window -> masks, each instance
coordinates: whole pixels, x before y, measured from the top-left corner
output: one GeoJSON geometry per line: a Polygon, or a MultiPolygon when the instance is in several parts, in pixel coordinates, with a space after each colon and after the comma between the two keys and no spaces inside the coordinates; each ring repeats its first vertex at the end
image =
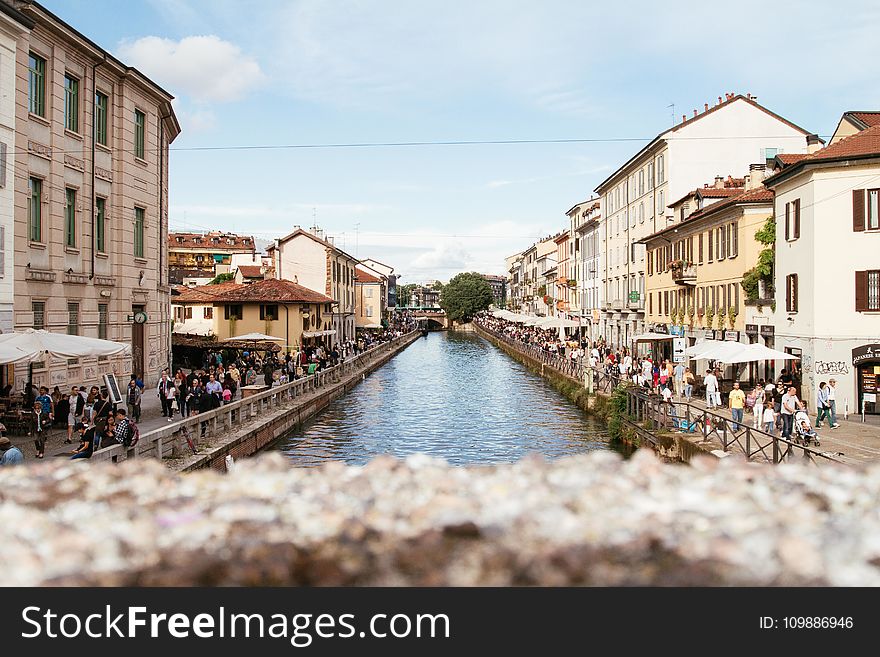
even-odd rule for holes
{"type": "Polygon", "coordinates": [[[42,194],[42,180],[35,178],[29,178],[29,185],[28,211],[29,233],[29,240],[35,242],[42,242],[42,225],[41,216],[42,194]]]}
{"type": "Polygon", "coordinates": [[[854,189],[853,194],[853,231],[876,230],[880,229],[880,190],[876,189],[854,189]]]}
{"type": "Polygon", "coordinates": [[[270,304],[264,305],[260,304],[260,319],[265,320],[274,321],[278,319],[278,304],[270,304]]]}
{"type": "Polygon", "coordinates": [[[107,339],[108,315],[108,304],[98,304],[98,314],[99,318],[98,323],[98,339],[107,339]]]}
{"type": "Polygon", "coordinates": [[[371,318],[373,315],[373,310],[372,306],[367,306],[366,311],[366,317],[367,317],[371,318]]]}
{"type": "Polygon", "coordinates": [[[664,156],[660,155],[657,160],[657,180],[658,184],[662,184],[665,180],[664,156]]]}
{"type": "Polygon", "coordinates": [[[644,204],[642,201],[639,205],[638,217],[639,223],[644,223],[644,204]]]}
{"type": "Polygon", "coordinates": [[[649,163],[647,169],[647,177],[648,189],[650,190],[654,188],[654,167],[653,163],[649,163]]]}
{"type": "Polygon", "coordinates": [[[192,319],[192,307],[187,305],[184,309],[183,318],[184,320],[188,319],[192,319]]]}
{"type": "Polygon", "coordinates": [[[875,311],[880,311],[880,270],[873,270],[869,271],[855,271],[855,284],[856,312],[875,311]]]}
{"type": "Polygon", "coordinates": [[[213,307],[205,307],[203,313],[204,318],[207,319],[213,319],[213,307]]]}
{"type": "Polygon", "coordinates": [[[649,276],[653,275],[653,271],[654,267],[653,268],[654,260],[654,255],[655,254],[651,253],[648,255],[647,262],[647,267],[648,271],[647,272],[649,276]]]}
{"type": "Polygon", "coordinates": [[[640,169],[638,175],[638,192],[639,196],[643,195],[645,191],[645,180],[644,169],[640,169]]]}
{"type": "Polygon", "coordinates": [[[66,195],[65,218],[65,247],[76,248],[76,189],[66,188],[66,195]]]}
{"type": "Polygon", "coordinates": [[[96,92],[95,97],[95,115],[94,136],[96,143],[107,146],[108,132],[108,96],[100,92],[96,92]]]}
{"type": "Polygon", "coordinates": [[[800,235],[800,199],[796,199],[785,204],[785,237],[786,241],[793,241],[798,239],[800,235]]]}
{"type": "Polygon", "coordinates": [[[373,290],[370,286],[365,289],[365,297],[368,298],[372,298],[373,296],[373,290]]]}
{"type": "Polygon", "coordinates": [[[78,96],[79,80],[69,75],[65,75],[64,82],[64,96],[65,100],[64,107],[64,121],[65,129],[74,132],[79,132],[79,101],[78,96]]]}
{"type": "Polygon", "coordinates": [[[728,257],[735,258],[738,254],[738,222],[734,222],[728,225],[729,232],[728,243],[728,257]]]}
{"type": "Polygon", "coordinates": [[[79,335],[79,303],[67,303],[68,315],[68,320],[67,335],[79,335]]]}
{"type": "Polygon", "coordinates": [[[707,231],[708,253],[707,262],[711,263],[714,259],[713,250],[714,239],[713,230],[707,231]]]}
{"type": "Polygon", "coordinates": [[[657,196],[658,200],[657,207],[657,212],[660,217],[665,216],[664,197],[664,191],[661,190],[657,196]]]}
{"type": "Polygon", "coordinates": [[[134,236],[134,256],[137,258],[144,258],[145,249],[144,248],[145,226],[145,209],[143,208],[135,207],[134,236]]]}
{"type": "Polygon", "coordinates": [[[781,149],[775,148],[765,148],[761,149],[763,155],[761,159],[763,160],[774,159],[778,154],[782,152],[781,149]]]}
{"type": "Polygon", "coordinates": [[[34,330],[44,330],[46,325],[45,322],[45,302],[41,301],[32,301],[33,325],[34,330]]]}
{"type": "Polygon", "coordinates": [[[243,317],[243,309],[241,304],[226,304],[224,307],[224,319],[236,319],[241,320],[243,317]]]}
{"type": "Polygon", "coordinates": [[[798,308],[798,278],[797,274],[791,274],[786,277],[786,312],[797,312],[798,308]]]}
{"type": "Polygon", "coordinates": [[[139,110],[135,110],[135,157],[142,159],[145,159],[145,142],[146,120],[145,113],[139,110]]]}
{"type": "Polygon", "coordinates": [[[98,197],[96,200],[95,247],[98,252],[106,252],[105,225],[105,221],[106,199],[98,197]]]}
{"type": "Polygon", "coordinates": [[[46,60],[30,52],[29,59],[29,85],[28,92],[29,112],[45,118],[45,76],[46,60]]]}
{"type": "Polygon", "coordinates": [[[718,255],[717,253],[718,260],[721,260],[727,257],[727,230],[726,226],[722,226],[717,229],[717,233],[719,241],[718,255]]]}

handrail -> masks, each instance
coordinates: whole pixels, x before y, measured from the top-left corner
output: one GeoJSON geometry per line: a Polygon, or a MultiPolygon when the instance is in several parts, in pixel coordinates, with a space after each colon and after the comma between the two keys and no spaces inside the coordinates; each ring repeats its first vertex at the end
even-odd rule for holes
{"type": "Polygon", "coordinates": [[[337,365],[225,405],[209,411],[178,420],[163,427],[142,433],[136,446],[128,448],[121,445],[115,445],[96,451],[90,460],[114,460],[123,454],[128,458],[154,457],[162,458],[170,446],[182,444],[182,439],[193,443],[193,450],[199,437],[215,436],[241,426],[262,415],[264,410],[274,409],[305,394],[338,382],[361,367],[367,365],[408,338],[420,333],[414,330],[372,347],[337,365]]]}

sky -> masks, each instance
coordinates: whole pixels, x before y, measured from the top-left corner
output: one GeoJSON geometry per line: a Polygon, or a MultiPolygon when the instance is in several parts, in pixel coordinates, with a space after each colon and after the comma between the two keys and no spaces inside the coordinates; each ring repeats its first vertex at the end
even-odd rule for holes
{"type": "Polygon", "coordinates": [[[880,2],[855,0],[842,7],[825,1],[774,2],[744,0],[721,7],[712,1],[599,3],[556,0],[261,0],[41,0],[47,8],[173,94],[182,132],[171,146],[170,218],[171,230],[228,230],[268,240],[316,223],[350,254],[392,265],[405,282],[445,281],[460,271],[504,274],[504,258],[567,226],[567,209],[593,195],[593,188],[678,117],[729,92],[757,95],[760,103],[813,133],[831,135],[843,111],[880,109],[880,67],[875,65],[880,2]],[[597,140],[584,143],[288,148],[278,146],[454,141],[559,140],[597,140]]]}

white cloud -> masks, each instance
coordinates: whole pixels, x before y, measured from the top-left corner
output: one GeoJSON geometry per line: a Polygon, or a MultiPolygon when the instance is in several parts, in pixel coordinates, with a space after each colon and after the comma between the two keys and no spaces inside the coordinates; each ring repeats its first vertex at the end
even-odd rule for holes
{"type": "Polygon", "coordinates": [[[249,91],[265,82],[265,76],[255,58],[242,52],[238,46],[215,35],[187,36],[178,41],[154,36],[146,36],[133,41],[122,41],[116,50],[122,60],[138,69],[162,86],[177,94],[183,94],[197,102],[226,102],[240,99],[249,91]]]}
{"type": "Polygon", "coordinates": [[[217,124],[217,118],[214,112],[209,109],[200,108],[193,111],[181,108],[175,101],[175,112],[181,124],[186,128],[187,132],[205,132],[213,130],[217,124]]]}

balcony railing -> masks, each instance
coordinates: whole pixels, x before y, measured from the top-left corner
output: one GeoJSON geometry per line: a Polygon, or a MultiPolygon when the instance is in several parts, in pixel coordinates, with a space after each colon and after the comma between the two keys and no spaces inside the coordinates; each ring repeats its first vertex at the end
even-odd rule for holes
{"type": "Polygon", "coordinates": [[[689,265],[679,264],[673,264],[670,269],[673,281],[677,284],[682,285],[695,285],[697,276],[696,268],[693,264],[689,265]]]}

